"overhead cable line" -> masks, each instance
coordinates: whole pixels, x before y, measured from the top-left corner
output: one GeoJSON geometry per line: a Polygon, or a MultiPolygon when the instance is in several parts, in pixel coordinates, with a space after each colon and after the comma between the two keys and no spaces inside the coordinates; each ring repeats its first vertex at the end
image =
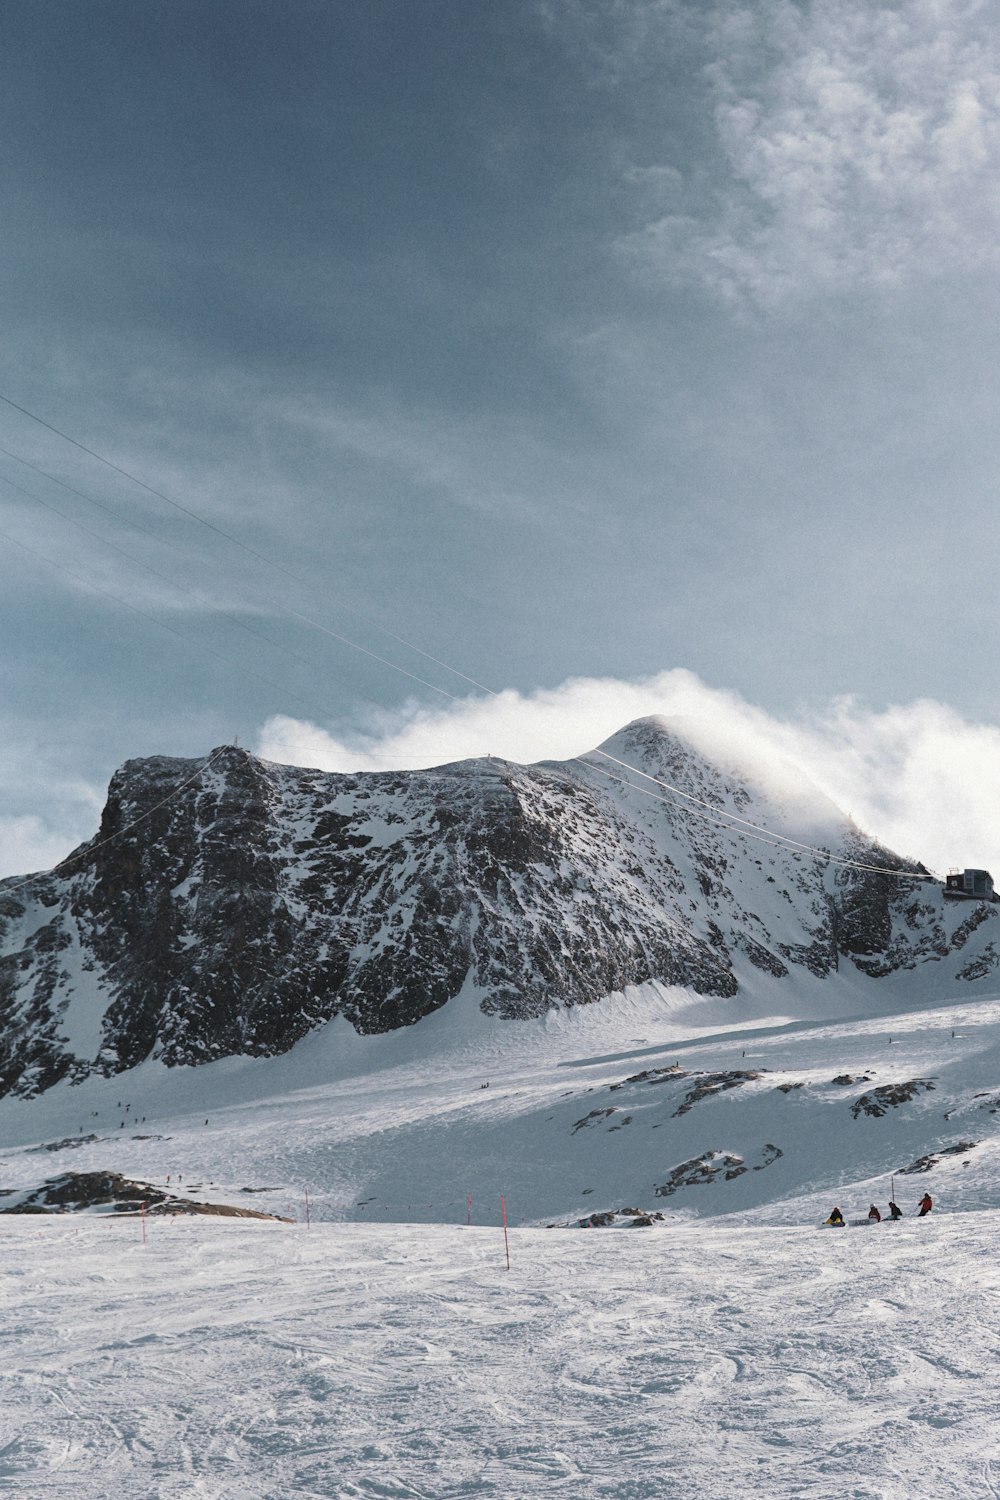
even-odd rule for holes
{"type": "Polygon", "coordinates": [[[198,522],[242,549],[259,560],[288,572],[282,565],[275,563],[235,536],[147,483],[130,472],[77,440],[1,393],[0,400],[78,449],[170,506],[198,522]]]}
{"type": "MultiPolygon", "coordinates": [[[[293,617],[329,636],[341,643],[372,658],[388,668],[401,674],[436,693],[449,698],[453,701],[459,701],[457,696],[398,665],[394,663],[345,636],[332,630],[320,622],[301,612],[271,599],[267,601],[276,609],[293,617]]],[[[0,452],[35,471],[44,477],[59,485],[86,502],[93,505],[118,519],[123,520],[129,525],[151,537],[158,542],[171,547],[177,551],[181,550],[177,544],[169,539],[161,537],[150,528],[141,525],[127,516],[121,516],[115,509],[71,486],[39,466],[0,446],[0,452]]],[[[26,495],[62,515],[73,524],[80,525],[82,529],[87,530],[82,524],[67,516],[49,503],[28,491],[22,489],[11,480],[3,479],[11,487],[26,495]]],[[[184,586],[169,579],[165,575],[157,573],[155,569],[148,569],[157,576],[181,590],[190,593],[184,586]]],[[[414,646],[413,650],[442,666],[447,666],[436,658],[414,646]]],[[[235,537],[230,539],[245,550],[249,550],[254,556],[262,557],[247,547],[235,537]]],[[[289,576],[307,587],[311,587],[305,580],[297,578],[295,574],[289,572],[289,576]]],[[[404,645],[412,645],[406,642],[400,637],[396,636],[391,632],[385,632],[404,645]]],[[[110,546],[121,552],[117,545],[104,538],[98,538],[110,546]]],[[[279,565],[271,562],[271,566],[279,568],[283,572],[288,572],[279,565]]],[[[217,532],[220,529],[207,522],[203,522],[217,532]]],[[[194,513],[185,510],[185,514],[193,515],[195,519],[201,520],[194,513]]],[[[137,562],[139,566],[147,566],[132,557],[132,561],[137,562]]],[[[254,632],[262,635],[262,639],[271,639],[260,632],[254,632]]],[[[228,537],[229,533],[221,532],[220,534],[228,537]]],[[[173,505],[177,503],[168,500],[168,503],[173,505]]],[[[85,452],[90,453],[90,449],[84,449],[85,452]]],[[[215,611],[219,613],[229,613],[224,611],[215,611]]],[[[482,687],[481,683],[472,685],[482,687]]],[[[474,680],[468,678],[464,679],[471,682],[474,680]]],[[[124,552],[123,555],[127,557],[130,555],[124,552]]],[[[8,398],[0,397],[0,401],[8,398]]],[[[249,628],[243,624],[242,628],[249,628]]],[[[445,668],[453,671],[457,669],[445,668]]],[[[482,688],[485,692],[490,690],[482,688]]],[[[159,495],[158,491],[152,492],[159,495]]],[[[318,665],[316,670],[321,670],[318,665]]],[[[96,536],[96,533],[89,533],[96,536]]],[[[184,506],[179,508],[184,510],[184,506]]],[[[459,672],[457,675],[462,676],[459,672]]]]}
{"type": "Polygon", "coordinates": [[[252,668],[233,660],[206,643],[188,635],[110,590],[105,589],[60,563],[42,553],[4,531],[0,530],[0,537],[56,570],[65,574],[84,587],[116,603],[183,641],[189,646],[204,651],[228,667],[236,670],[284,694],[288,692],[287,685],[275,682],[252,668]]]}
{"type": "MultiPolygon", "coordinates": [[[[275,569],[302,586],[312,590],[313,586],[290,569],[268,557],[223,528],[208,520],[197,512],[181,504],[120,466],[4,395],[0,392],[0,401],[47,429],[81,451],[185,515],[199,523],[267,566],[275,569]]],[[[726,813],[721,826],[732,827],[734,832],[741,833],[741,824],[748,830],[755,830],[765,835],[768,842],[788,847],[849,868],[856,868],[867,872],[896,876],[904,875],[915,880],[937,880],[934,876],[901,871],[857,861],[836,859],[825,850],[796,841],[755,824],[734,814],[726,813]]],[[[281,605],[291,615],[316,628],[345,645],[366,655],[391,669],[456,702],[462,702],[456,695],[421,678],[345,636],[324,626],[301,612],[281,605]]],[[[717,809],[666,781],[650,775],[598,748],[593,754],[599,754],[642,778],[652,781],[675,796],[712,811],[717,816],[717,809]]],[[[455,674],[494,697],[500,696],[497,692],[480,683],[390,631],[386,630],[386,634],[400,643],[455,674]]],[[[583,757],[572,757],[583,764],[591,764],[583,757]]],[[[181,639],[190,639],[181,635],[181,639]]]]}
{"type": "MultiPolygon", "coordinates": [[[[724,820],[734,815],[725,813],[701,811],[712,806],[695,798],[689,800],[700,804],[698,808],[680,809],[731,831],[738,836],[785,850],[795,856],[801,853],[808,854],[820,861],[867,872],[937,882],[935,876],[914,871],[877,866],[858,861],[843,859],[822,848],[800,844],[760,825],[749,824],[744,829],[724,820]]],[[[641,787],[589,762],[586,757],[572,758],[617,784],[668,806],[677,804],[647,788],[641,787]]],[[[617,764],[640,775],[645,775],[629,764],[609,756],[617,764]]],[[[659,785],[678,792],[679,796],[689,796],[654,777],[647,777],[659,785]]],[[[748,820],[738,819],[743,824],[748,820]]]]}
{"type": "Polygon", "coordinates": [[[382,664],[394,671],[455,702],[462,701],[458,696],[415,674],[318,622],[301,612],[288,606],[281,606],[286,613],[300,620],[336,640],[382,664]]]}
{"type": "MultiPolygon", "coordinates": [[[[315,586],[293,570],[265,554],[189,507],[182,504],[127,470],[1,393],[0,401],[22,414],[179,512],[207,528],[261,563],[275,570],[314,593],[315,586]]],[[[456,696],[430,683],[345,636],[320,625],[294,609],[288,612],[324,630],[333,638],[431,689],[456,700],[456,696]]],[[[372,625],[403,645],[473,685],[482,689],[483,685],[370,619],[372,625]]],[[[360,618],[355,611],[347,611],[360,618]]]]}
{"type": "Polygon", "coordinates": [[[75,488],[39,465],[0,445],[0,453],[31,470],[86,502],[100,509],[109,515],[159,542],[164,540],[152,528],[144,526],[132,518],[88,494],[75,488]]]}
{"type": "MultiPolygon", "coordinates": [[[[596,766],[587,761],[585,757],[573,757],[577,762],[586,766],[590,770],[618,785],[667,806],[679,806],[676,802],[653,791],[635,784],[602,767],[596,766]]],[[[727,829],[740,836],[779,849],[783,847],[778,841],[778,836],[752,833],[724,821],[725,815],[713,815],[694,809],[681,808],[681,811],[690,812],[692,816],[699,817],[719,827],[727,829]]],[[[831,856],[817,851],[817,858],[827,859],[831,856]]]]}
{"type": "Polygon", "coordinates": [[[214,764],[233,747],[227,745],[221,748],[205,761],[194,774],[173,788],[169,794],[123,828],[95,844],[91,844],[75,851],[53,867],[52,871],[40,872],[26,877],[13,886],[0,881],[0,899],[15,892],[36,881],[58,873],[67,865],[92,854],[118,840],[172,801],[182,791],[199,779],[214,764]]]}
{"type": "MultiPolygon", "coordinates": [[[[839,860],[819,847],[806,844],[728,812],[720,815],[728,821],[722,826],[731,826],[737,834],[741,829],[733,825],[740,824],[746,828],[768,836],[769,841],[840,864],[844,864],[873,873],[896,875],[911,873],[858,861],[839,860]]],[[[684,791],[668,782],[642,771],[598,747],[588,754],[599,755],[646,780],[650,781],[693,804],[710,811],[718,822],[719,810],[706,801],[684,791]]],[[[912,879],[937,881],[934,875],[912,872],[912,879]]],[[[586,757],[574,757],[583,763],[587,763],[586,757]]]]}
{"type": "MultiPolygon", "coordinates": [[[[275,638],[244,620],[231,611],[221,610],[208,596],[169,577],[94,530],[48,501],[16,484],[6,476],[0,475],[1,482],[57,515],[162,582],[188,596],[208,612],[225,618],[233,625],[276,649],[310,670],[325,671],[318,663],[310,661],[275,638]]],[[[182,637],[202,649],[206,649],[204,643],[192,637],[182,637]]],[[[51,559],[35,554],[54,567],[62,567],[51,559]]],[[[148,614],[146,618],[161,626],[163,622],[148,614]]],[[[246,670],[239,662],[230,662],[238,671],[246,670]]],[[[108,597],[125,604],[116,594],[108,593],[108,597]]],[[[212,652],[224,660],[220,653],[212,652]]],[[[283,685],[281,692],[288,691],[283,685]]],[[[277,688],[279,684],[271,683],[277,688]]]]}
{"type": "MultiPolygon", "coordinates": [[[[205,652],[224,665],[286,696],[290,694],[312,713],[316,705],[301,692],[289,688],[287,683],[280,683],[228,656],[196,637],[188,635],[112,591],[104,588],[0,529],[0,537],[91,591],[138,615],[150,623],[184,641],[187,645],[205,652]]],[[[109,539],[102,537],[81,522],[1,475],[0,480],[19,493],[35,501],[96,539],[103,542],[128,560],[145,569],[157,578],[199,602],[205,601],[206,597],[141,562],[109,539]]],[[[323,671],[318,663],[311,662],[279,641],[234,615],[229,614],[230,623],[281,651],[310,670],[323,671]]],[[[444,689],[434,689],[451,697],[444,689]]]]}

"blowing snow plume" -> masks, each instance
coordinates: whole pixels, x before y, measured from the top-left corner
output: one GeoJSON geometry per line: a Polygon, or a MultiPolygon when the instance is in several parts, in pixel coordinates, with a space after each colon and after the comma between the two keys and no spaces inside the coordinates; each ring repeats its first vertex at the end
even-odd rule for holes
{"type": "Polygon", "coordinates": [[[993,974],[995,906],[947,904],[923,866],[893,854],[820,799],[807,796],[808,822],[798,822],[795,799],[711,759],[659,718],[636,720],[605,743],[604,753],[531,765],[484,757],[421,771],[334,773],[277,765],[227,746],[204,762],[159,759],[129,762],[113,779],[99,837],[53,873],[1,885],[3,1018],[0,1087],[26,1096],[93,1072],[113,1074],[153,1057],[169,1065],[281,1053],[339,1015],[361,1033],[387,1032],[417,1022],[462,994],[486,1014],[510,1021],[591,1003],[626,987],[649,983],[729,1001],[746,989],[806,974],[847,990],[934,963],[940,984],[977,984],[993,974]]]}
{"type": "Polygon", "coordinates": [[[650,714],[683,719],[683,729],[715,759],[753,769],[754,776],[773,781],[777,764],[795,768],[794,782],[805,778],[863,828],[894,849],[918,856],[941,873],[953,866],[993,867],[1000,847],[1000,727],[970,722],[946,705],[925,699],[875,712],[852,698],[837,698],[819,710],[780,718],[743,701],[737,694],[708,687],[689,671],[677,669],[632,682],[613,679],[572,679],[558,688],[524,695],[511,691],[430,710],[412,704],[346,734],[283,716],[275,716],[262,728],[256,748],[264,758],[338,771],[377,770],[423,767],[462,757],[493,754],[520,761],[569,758],[613,734],[624,722],[650,714]]]}

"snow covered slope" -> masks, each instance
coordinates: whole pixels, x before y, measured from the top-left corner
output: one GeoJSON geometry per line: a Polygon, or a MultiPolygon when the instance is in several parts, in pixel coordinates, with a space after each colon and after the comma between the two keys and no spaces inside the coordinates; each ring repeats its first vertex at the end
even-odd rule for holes
{"type": "Polygon", "coordinates": [[[0,1375],[0,1491],[37,1500],[395,1500],[728,1500],[751,1495],[773,1500],[911,1500],[982,1500],[1000,1493],[996,1427],[1000,1398],[996,1345],[1000,1244],[997,1214],[962,1214],[856,1233],[795,1229],[678,1226],[671,1233],[585,1234],[513,1230],[509,1273],[498,1229],[352,1226],[247,1227],[203,1220],[157,1222],[143,1246],[136,1222],[5,1220],[1,1296],[6,1356],[0,1375]]]}
{"type": "MultiPolygon", "coordinates": [[[[1000,1281],[1000,1014],[992,905],[945,902],[916,868],[873,846],[809,789],[769,769],[750,777],[661,725],[644,720],[610,742],[607,751],[711,804],[696,812],[608,760],[524,769],[487,762],[397,778],[326,778],[228,753],[196,787],[62,877],[42,876],[4,897],[7,1094],[0,1101],[0,1294],[6,1341],[0,1384],[0,1492],[57,1500],[105,1500],[110,1495],[212,1500],[536,1500],[730,1500],[734,1496],[971,1500],[1000,1495],[996,1326],[1000,1281]],[[114,1215],[4,1216],[44,1183],[70,1172],[116,1174],[166,1194],[249,1208],[299,1222],[153,1218],[114,1215]],[[877,876],[740,836],[732,815],[905,873],[877,876]],[[578,1228],[627,1207],[663,1216],[646,1229],[578,1228]],[[894,1193],[906,1219],[869,1228],[866,1210],[894,1193]],[[821,1228],[835,1201],[858,1228],[821,1228]],[[511,1227],[508,1272],[500,1219],[501,1193],[511,1227]],[[925,1188],[936,1202],[928,1220],[914,1217],[925,1188]],[[342,943],[347,967],[321,969],[342,943]]],[[[115,778],[103,836],[154,806],[192,767],[163,761],[115,778]]]]}
{"type": "MultiPolygon", "coordinates": [[[[472,1195],[472,1223],[493,1222],[503,1192],[512,1224],[570,1226],[593,1214],[628,1207],[664,1212],[667,1223],[732,1215],[745,1223],[819,1222],[836,1201],[852,1217],[888,1203],[894,1173],[896,1198],[909,1213],[927,1186],[945,1212],[1000,1206],[1000,1001],[997,997],[919,1008],[908,975],[883,984],[884,1013],[790,1020],[770,1007],[783,982],[763,975],[756,1002],[700,999],[650,986],[590,1007],[557,1012],[516,1026],[482,1013],[470,995],[411,1029],[359,1038],[343,1019],[277,1059],[227,1059],[193,1068],[146,1062],[129,1075],[60,1084],[36,1098],[0,1100],[0,1187],[20,1192],[64,1171],[110,1171],[209,1200],[301,1217],[307,1193],[319,1221],[465,1223],[472,1195]]],[[[832,992],[812,976],[797,998],[805,1011],[832,992]]]]}
{"type": "MultiPolygon", "coordinates": [[[[362,1038],[343,1020],[276,1059],[226,1059],[195,1068],[145,1062],[132,1075],[61,1084],[34,1098],[0,1100],[0,1183],[9,1188],[98,1164],[193,1194],[298,1216],[298,1224],[152,1219],[83,1216],[0,1218],[5,1359],[0,1374],[0,1492],[52,1500],[106,1500],[109,1495],[212,1500],[532,1500],[543,1494],[582,1500],[728,1500],[735,1496],[971,1500],[1000,1493],[996,1327],[1000,1285],[1000,998],[917,1007],[928,969],[881,983],[886,1015],[762,1021],[787,984],[763,974],[753,1004],[650,987],[511,1027],[466,997],[407,1030],[362,1038]],[[663,1211],[656,1228],[624,1232],[535,1227],[629,1205],[663,1211]],[[919,1165],[894,1181],[904,1221],[837,1231],[820,1227],[834,1201],[854,1220],[888,1199],[892,1170],[919,1165]],[[745,1162],[656,1196],[680,1164],[706,1150],[745,1162]],[[931,1217],[915,1218],[916,1200],[928,1186],[936,1201],[931,1217]],[[509,1272],[500,1220],[501,1191],[511,1220],[509,1272]],[[741,1026],[722,1019],[735,1003],[748,1011],[741,1026]]],[[[797,1002],[808,1013],[835,991],[809,975],[797,1002]]]]}
{"type": "Polygon", "coordinates": [[[981,903],[945,905],[939,886],[919,878],[925,871],[866,838],[788,768],[737,769],[687,727],[637,720],[584,760],[527,767],[486,759],[421,772],[342,776],[268,764],[234,748],[222,750],[199,777],[197,763],[159,759],[128,763],[113,779],[98,838],[55,872],[0,885],[0,1090],[28,1097],[62,1080],[119,1074],[152,1057],[174,1066],[240,1055],[273,1056],[319,1034],[337,1016],[368,1035],[410,1026],[470,995],[483,1012],[519,1020],[586,1004],[644,982],[732,1000],[733,1016],[767,977],[789,990],[777,1008],[793,1014],[802,982],[824,980],[830,1014],[856,993],[855,1009],[879,1008],[878,991],[891,977],[931,969],[938,994],[987,991],[995,981],[997,907],[981,903]],[[846,867],[760,833],[782,836],[898,875],[846,867]]]}

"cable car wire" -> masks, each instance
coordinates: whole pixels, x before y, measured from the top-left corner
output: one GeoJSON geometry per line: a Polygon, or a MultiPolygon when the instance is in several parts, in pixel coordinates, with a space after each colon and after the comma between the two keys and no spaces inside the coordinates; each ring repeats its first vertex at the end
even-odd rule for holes
{"type": "Polygon", "coordinates": [[[55,865],[51,871],[39,872],[29,875],[13,886],[0,881],[0,900],[34,882],[59,873],[66,865],[90,855],[118,840],[172,801],[177,796],[201,777],[214,764],[233,747],[228,745],[219,749],[201,765],[195,773],[172,789],[169,794],[123,828],[97,843],[80,848],[55,865]]]}
{"type": "MultiPolygon", "coordinates": [[[[268,556],[191,508],[179,502],[11,399],[0,392],[0,401],[12,408],[166,504],[232,544],[250,556],[312,592],[316,592],[316,586],[290,568],[268,556]]],[[[456,701],[456,696],[399,666],[340,633],[330,630],[297,611],[288,609],[288,612],[322,630],[333,638],[423,685],[456,701]]],[[[369,618],[368,622],[396,641],[473,685],[482,688],[475,680],[369,618]]],[[[355,611],[347,610],[357,618],[364,618],[355,611]]]]}
{"type": "MultiPolygon", "coordinates": [[[[938,883],[937,877],[917,871],[878,866],[841,858],[822,848],[800,844],[760,825],[750,824],[748,828],[742,828],[724,820],[734,815],[707,812],[700,810],[711,805],[702,802],[699,807],[680,809],[731,831],[741,837],[785,850],[797,858],[800,854],[808,854],[818,861],[872,873],[938,883]],[[750,828],[759,829],[755,834],[750,828]]],[[[594,765],[584,756],[572,758],[619,785],[667,805],[679,806],[671,799],[660,797],[657,793],[616,776],[603,768],[594,765]]],[[[631,771],[638,770],[625,762],[615,762],[631,771]]],[[[659,781],[658,785],[670,788],[669,784],[659,781]]],[[[681,797],[688,795],[676,789],[681,797]]]]}
{"type": "MultiPolygon", "coordinates": [[[[701,809],[707,809],[713,821],[747,837],[810,855],[846,868],[855,868],[865,872],[897,877],[936,881],[933,875],[894,869],[859,861],[841,859],[831,855],[829,851],[797,841],[744,819],[735,814],[723,813],[720,818],[718,809],[713,809],[712,805],[662,779],[643,771],[599,748],[589,754],[600,755],[635,775],[654,783],[663,789],[701,809]]],[[[298,584],[311,590],[314,586],[290,569],[272,559],[188,507],[181,504],[127,470],[53,425],[0,392],[0,401],[32,420],[81,451],[173,508],[212,531],[257,560],[276,570],[298,584]]],[[[392,670],[400,673],[454,702],[464,702],[456,695],[414,674],[354,641],[350,638],[325,626],[299,611],[287,606],[279,606],[287,613],[352,649],[358,651],[392,670]]],[[[497,692],[463,673],[393,632],[376,625],[394,640],[461,678],[493,697],[500,697],[497,692]]],[[[72,577],[130,609],[159,624],[190,644],[190,638],[175,630],[116,596],[98,588],[67,569],[62,569],[72,577]]],[[[0,531],[7,539],[55,567],[61,566],[0,531]]],[[[592,763],[582,756],[572,758],[596,771],[592,763]]],[[[208,646],[203,647],[224,662],[228,660],[208,646]]],[[[251,675],[263,681],[267,680],[250,671],[251,675]]],[[[668,799],[656,798],[665,803],[668,799]]],[[[10,454],[15,460],[18,455],[10,454]]],[[[251,669],[239,668],[245,672],[251,669]]],[[[29,463],[28,467],[37,467],[29,463]]]]}
{"type": "MultiPolygon", "coordinates": [[[[927,873],[903,871],[863,862],[838,859],[822,848],[803,843],[742,818],[735,814],[725,812],[720,815],[728,821],[722,826],[731,826],[736,833],[743,831],[737,825],[743,825],[748,830],[754,830],[759,834],[767,835],[768,841],[832,862],[873,873],[891,875],[907,874],[918,880],[936,881],[937,877],[927,873]]],[[[713,821],[719,821],[719,810],[711,804],[625,762],[599,748],[587,754],[601,756],[646,780],[650,781],[700,808],[707,809],[714,814],[713,821]]],[[[582,763],[587,764],[587,756],[574,757],[582,763]]]]}

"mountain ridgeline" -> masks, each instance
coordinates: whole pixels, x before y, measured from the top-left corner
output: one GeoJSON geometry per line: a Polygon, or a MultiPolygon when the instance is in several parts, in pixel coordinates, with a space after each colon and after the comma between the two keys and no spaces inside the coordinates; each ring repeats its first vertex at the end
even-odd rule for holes
{"type": "Polygon", "coordinates": [[[644,718],[582,760],[524,766],[488,757],[415,772],[336,774],[267,763],[236,747],[224,749],[198,777],[198,761],[156,758],[128,762],[113,777],[99,833],[53,872],[0,883],[0,1094],[32,1095],[62,1080],[123,1071],[152,1056],[168,1065],[195,1064],[235,1054],[277,1055],[339,1014],[365,1034],[411,1025],[470,987],[484,1011],[512,1019],[538,1016],[551,1007],[587,1004],[623,987],[653,980],[704,995],[733,997],[756,972],[791,981],[805,972],[832,981],[844,965],[872,980],[934,960],[948,982],[982,980],[1000,963],[993,941],[998,908],[977,901],[948,908],[924,869],[868,839],[817,794],[807,814],[800,788],[789,798],[703,752],[663,720],[644,718]],[[762,828],[878,870],[855,869],[766,837],[762,828]]]}

